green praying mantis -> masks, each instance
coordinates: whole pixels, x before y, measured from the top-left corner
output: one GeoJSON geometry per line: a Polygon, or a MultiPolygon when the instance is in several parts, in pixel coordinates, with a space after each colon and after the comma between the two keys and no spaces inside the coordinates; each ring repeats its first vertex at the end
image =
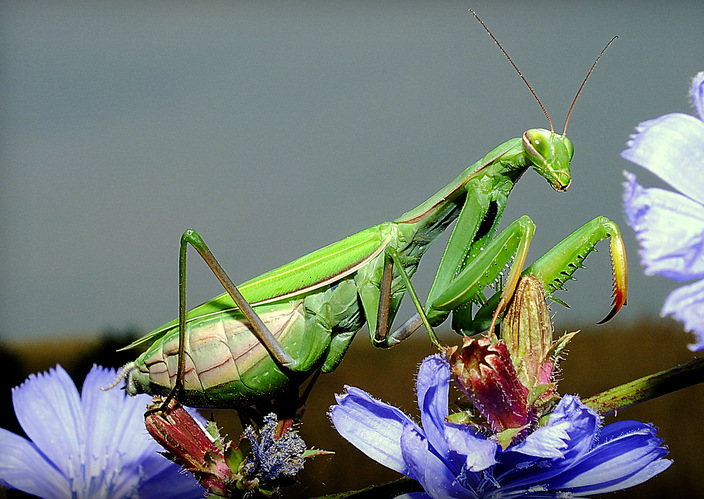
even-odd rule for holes
{"type": "MultiPolygon", "coordinates": [[[[179,317],[125,347],[147,347],[146,351],[123,369],[127,392],[160,394],[178,398],[185,406],[239,408],[298,387],[314,372],[331,372],[337,367],[358,330],[367,323],[373,346],[385,348],[397,344],[424,324],[432,340],[437,343],[433,329],[453,314],[453,329],[466,334],[493,329],[507,307],[522,272],[534,274],[541,280],[549,297],[569,279],[598,242],[609,237],[614,281],[612,309],[604,321],[614,316],[627,300],[627,271],[625,253],[618,227],[605,217],[597,217],[574,232],[523,271],[535,224],[525,215],[496,234],[511,190],[524,173],[532,167],[557,193],[566,191],[571,182],[570,163],[575,149],[567,137],[554,132],[550,118],[531,87],[493,35],[489,32],[535,97],[550,123],[550,129],[533,129],[496,147],[424,202],[393,221],[378,224],[236,286],[197,232],[188,229],[181,237],[179,259],[179,317]],[[224,287],[225,293],[186,312],[186,259],[189,245],[197,251],[224,287]],[[455,221],[454,226],[424,307],[410,281],[426,249],[455,221]],[[391,328],[405,292],[409,293],[418,313],[396,329],[391,328]],[[502,286],[487,300],[484,289],[502,279],[502,286]]],[[[607,45],[589,70],[572,103],[565,122],[565,130],[576,99],[607,45]]]]}

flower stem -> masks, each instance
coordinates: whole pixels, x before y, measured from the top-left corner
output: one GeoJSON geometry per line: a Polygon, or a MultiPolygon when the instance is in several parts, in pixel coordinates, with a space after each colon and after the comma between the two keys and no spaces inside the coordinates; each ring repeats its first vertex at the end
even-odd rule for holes
{"type": "Polygon", "coordinates": [[[640,403],[699,383],[704,382],[704,359],[695,359],[689,362],[638,379],[622,385],[615,387],[583,400],[582,402],[603,415],[608,415],[640,403]]]}
{"type": "Polygon", "coordinates": [[[389,482],[377,485],[370,486],[362,489],[322,496],[316,499],[340,499],[353,498],[358,499],[375,498],[393,498],[405,494],[416,492],[422,492],[423,488],[413,479],[406,477],[389,482]]]}

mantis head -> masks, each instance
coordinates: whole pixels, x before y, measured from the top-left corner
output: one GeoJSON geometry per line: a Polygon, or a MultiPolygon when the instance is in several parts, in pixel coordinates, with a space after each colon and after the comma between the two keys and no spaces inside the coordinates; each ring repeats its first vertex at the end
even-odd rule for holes
{"type": "Polygon", "coordinates": [[[555,134],[551,119],[545,108],[530,84],[498,40],[474,11],[469,10],[493,40],[521,78],[537,102],[545,115],[550,126],[550,130],[542,129],[532,129],[525,132],[522,139],[524,151],[528,160],[534,167],[538,173],[544,177],[555,191],[562,192],[567,190],[571,182],[570,169],[570,162],[573,156],[574,150],[572,142],[565,135],[570,116],[577,99],[599,60],[606,50],[617,37],[613,37],[602,50],[592,65],[577,92],[568,111],[562,135],[555,134]]]}
{"type": "Polygon", "coordinates": [[[567,190],[571,182],[570,163],[574,153],[573,143],[564,135],[558,135],[554,131],[543,129],[532,129],[525,132],[522,139],[523,148],[527,158],[539,174],[545,178],[553,189],[558,192],[563,192],[567,190]]]}

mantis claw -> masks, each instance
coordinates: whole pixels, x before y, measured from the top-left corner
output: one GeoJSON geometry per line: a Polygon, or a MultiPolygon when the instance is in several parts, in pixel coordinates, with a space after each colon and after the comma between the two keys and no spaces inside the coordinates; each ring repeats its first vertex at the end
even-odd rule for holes
{"type": "Polygon", "coordinates": [[[612,265],[613,276],[612,309],[606,317],[596,324],[605,323],[615,316],[621,308],[627,304],[628,274],[625,249],[619,233],[615,231],[612,235],[610,243],[610,250],[612,265]]]}

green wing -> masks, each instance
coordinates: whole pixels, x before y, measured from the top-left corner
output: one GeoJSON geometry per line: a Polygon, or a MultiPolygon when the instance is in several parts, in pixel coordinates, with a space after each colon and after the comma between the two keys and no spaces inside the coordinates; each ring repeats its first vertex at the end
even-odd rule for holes
{"type": "MultiPolygon", "coordinates": [[[[280,267],[265,273],[242,284],[238,288],[248,302],[254,306],[292,297],[312,291],[331,284],[351,274],[380,254],[389,243],[394,235],[394,223],[386,222],[362,231],[322,248],[280,267]]],[[[225,312],[237,308],[232,299],[226,292],[190,310],[185,317],[187,321],[206,315],[225,312]]],[[[166,324],[127,346],[123,350],[150,344],[160,338],[164,333],[178,325],[178,318],[166,324]]]]}

